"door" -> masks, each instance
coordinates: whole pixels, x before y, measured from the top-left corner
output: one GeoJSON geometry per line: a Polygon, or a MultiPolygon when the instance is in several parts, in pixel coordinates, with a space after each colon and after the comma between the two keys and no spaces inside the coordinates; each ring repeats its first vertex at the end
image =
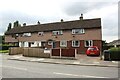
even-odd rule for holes
{"type": "Polygon", "coordinates": [[[52,48],[56,48],[56,42],[54,40],[52,47],[52,48]]]}

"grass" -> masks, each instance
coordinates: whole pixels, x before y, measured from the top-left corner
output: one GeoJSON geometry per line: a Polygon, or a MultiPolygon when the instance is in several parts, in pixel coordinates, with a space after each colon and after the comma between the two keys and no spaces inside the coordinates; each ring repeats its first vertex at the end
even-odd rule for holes
{"type": "Polygon", "coordinates": [[[0,53],[9,53],[9,50],[0,50],[0,53]]]}

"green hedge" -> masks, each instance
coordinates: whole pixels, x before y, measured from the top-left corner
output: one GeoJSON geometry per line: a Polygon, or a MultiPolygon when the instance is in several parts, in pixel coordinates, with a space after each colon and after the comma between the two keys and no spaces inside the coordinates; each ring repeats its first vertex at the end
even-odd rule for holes
{"type": "Polygon", "coordinates": [[[120,51],[120,47],[115,47],[117,48],[114,47],[109,49],[111,50],[109,51],[120,51]]]}
{"type": "Polygon", "coordinates": [[[110,48],[109,52],[110,50],[110,56],[111,60],[120,60],[120,47],[116,47],[118,48],[110,48]]]}
{"type": "Polygon", "coordinates": [[[0,53],[9,53],[9,50],[0,50],[0,53]]]}

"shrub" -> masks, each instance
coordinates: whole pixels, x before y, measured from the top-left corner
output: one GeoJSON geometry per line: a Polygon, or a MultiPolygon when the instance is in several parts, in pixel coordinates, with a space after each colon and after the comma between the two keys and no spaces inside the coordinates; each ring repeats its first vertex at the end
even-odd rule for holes
{"type": "Polygon", "coordinates": [[[110,48],[109,52],[110,50],[110,53],[111,60],[120,60],[120,47],[116,47],[118,48],[110,48]]]}
{"type": "Polygon", "coordinates": [[[7,50],[11,47],[19,47],[17,46],[5,44],[0,44],[0,50],[7,50]]]}
{"type": "Polygon", "coordinates": [[[113,51],[120,51],[120,47],[115,47],[117,48],[113,47],[111,49],[110,47],[110,52],[113,51]]]}
{"type": "Polygon", "coordinates": [[[9,50],[0,50],[0,53],[9,53],[9,50]]]}

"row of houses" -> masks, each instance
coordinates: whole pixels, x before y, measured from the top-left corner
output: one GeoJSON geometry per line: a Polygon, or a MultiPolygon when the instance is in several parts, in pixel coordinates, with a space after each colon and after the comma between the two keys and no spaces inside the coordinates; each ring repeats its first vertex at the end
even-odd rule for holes
{"type": "Polygon", "coordinates": [[[120,47],[120,39],[116,40],[112,40],[114,41],[108,43],[107,46],[120,47]]]}
{"type": "Polygon", "coordinates": [[[101,51],[102,43],[102,37],[101,18],[87,19],[83,19],[83,15],[82,13],[79,20],[67,21],[63,21],[63,19],[59,22],[49,23],[43,24],[39,24],[41,23],[34,25],[25,25],[21,27],[17,27],[13,28],[5,33],[5,41],[6,43],[19,44],[19,47],[33,47],[50,48],[73,48],[77,49],[77,52],[80,53],[85,53],[86,49],[90,46],[98,46],[98,47],[101,51]]]}

